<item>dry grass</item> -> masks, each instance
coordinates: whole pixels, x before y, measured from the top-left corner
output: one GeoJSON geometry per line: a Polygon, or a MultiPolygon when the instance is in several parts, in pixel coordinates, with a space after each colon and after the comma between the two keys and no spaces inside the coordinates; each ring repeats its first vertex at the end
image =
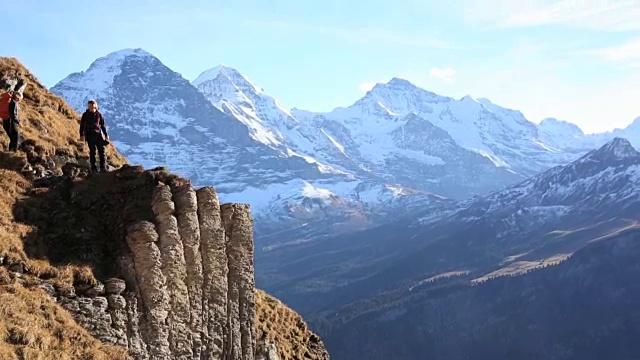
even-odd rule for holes
{"type": "Polygon", "coordinates": [[[116,347],[103,344],[89,335],[87,331],[75,323],[71,316],[46,295],[41,289],[26,289],[20,285],[2,285],[0,289],[0,341],[0,359],[56,359],[60,360],[87,359],[127,359],[127,354],[121,349],[116,347]]]}
{"type": "MultiPolygon", "coordinates": [[[[0,257],[4,257],[6,265],[23,264],[31,276],[53,278],[54,282],[71,284],[76,274],[80,277],[88,271],[86,267],[68,266],[53,267],[46,261],[30,258],[25,252],[23,240],[38,229],[15,220],[15,205],[29,196],[34,184],[21,174],[21,170],[28,164],[34,165],[45,164],[57,155],[63,154],[69,157],[80,159],[88,158],[88,151],[79,140],[78,133],[80,115],[68,106],[63,99],[48,91],[17,59],[0,57],[0,83],[4,84],[5,80],[19,78],[25,80],[28,84],[24,92],[20,107],[20,117],[22,121],[21,134],[22,140],[21,151],[14,153],[5,152],[8,144],[8,139],[4,131],[0,131],[0,189],[0,257]]],[[[111,147],[108,150],[109,163],[117,167],[126,163],[126,159],[111,147]]]]}
{"type": "MultiPolygon", "coordinates": [[[[21,78],[29,83],[24,92],[24,97],[20,104],[20,117],[23,123],[21,129],[23,138],[35,143],[38,148],[36,152],[46,157],[55,154],[56,150],[67,152],[78,158],[88,158],[88,151],[79,140],[79,130],[80,115],[67,105],[64,100],[46,89],[17,59],[13,58],[0,57],[0,83],[4,79],[21,78]]],[[[107,149],[108,161],[116,167],[126,164],[126,159],[116,151],[110,145],[107,149]]],[[[1,130],[0,145],[0,151],[6,151],[8,144],[8,136],[1,130]]]]}
{"type": "Polygon", "coordinates": [[[257,339],[264,335],[277,344],[279,357],[284,360],[305,359],[325,359],[326,354],[322,343],[318,336],[311,332],[302,318],[295,312],[289,308],[280,301],[262,291],[256,290],[256,307],[257,339]]]}
{"type": "MultiPolygon", "coordinates": [[[[33,183],[20,172],[27,165],[44,165],[56,155],[62,154],[79,159],[88,158],[88,152],[78,140],[79,115],[61,99],[44,88],[31,73],[14,58],[0,58],[0,83],[7,79],[22,78],[28,82],[20,108],[22,144],[18,153],[6,153],[8,139],[4,131],[0,131],[0,208],[0,258],[6,267],[18,264],[24,266],[23,285],[13,283],[5,267],[0,267],[0,359],[126,359],[122,349],[104,345],[75,323],[71,316],[41,290],[25,288],[47,279],[58,288],[71,287],[74,282],[95,282],[90,266],[74,265],[55,266],[45,259],[35,259],[25,251],[24,242],[30,235],[39,232],[36,225],[16,221],[15,208],[36,193],[33,183]]],[[[110,164],[120,166],[126,163],[125,158],[110,148],[108,152],[110,164]]]]}

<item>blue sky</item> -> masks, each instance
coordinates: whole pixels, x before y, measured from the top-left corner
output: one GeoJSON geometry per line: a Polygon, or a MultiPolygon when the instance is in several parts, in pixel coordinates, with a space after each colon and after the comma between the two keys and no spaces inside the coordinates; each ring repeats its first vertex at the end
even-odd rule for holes
{"type": "Polygon", "coordinates": [[[326,111],[353,103],[377,82],[386,82],[393,76],[405,78],[424,88],[443,95],[485,97],[500,105],[520,110],[532,121],[538,122],[545,117],[554,117],[576,123],[587,133],[628,126],[640,113],[640,0],[517,0],[455,0],[450,2],[419,0],[304,0],[192,0],[185,2],[158,0],[114,0],[89,3],[77,0],[56,1],[14,0],[3,4],[3,28],[17,30],[16,35],[6,36],[0,55],[17,57],[49,87],[72,72],[84,70],[97,58],[123,48],[143,48],[189,80],[193,80],[199,73],[220,63],[236,68],[287,106],[317,111],[326,111]]]}

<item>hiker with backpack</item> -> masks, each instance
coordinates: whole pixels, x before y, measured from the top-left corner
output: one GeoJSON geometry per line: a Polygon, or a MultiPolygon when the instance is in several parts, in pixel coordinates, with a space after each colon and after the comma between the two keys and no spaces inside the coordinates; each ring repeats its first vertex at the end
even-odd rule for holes
{"type": "Polygon", "coordinates": [[[98,110],[98,103],[94,100],[89,100],[87,110],[83,113],[80,124],[80,137],[83,142],[86,141],[89,147],[91,170],[93,172],[97,172],[96,163],[96,151],[98,152],[100,164],[100,172],[106,172],[106,164],[105,147],[109,142],[109,136],[105,124],[104,118],[98,110]],[[104,139],[102,135],[104,132],[104,139]]]}
{"type": "Polygon", "coordinates": [[[2,125],[9,138],[9,143],[8,150],[11,152],[16,152],[18,148],[18,144],[20,137],[19,126],[20,128],[20,121],[18,116],[19,110],[18,104],[22,98],[22,93],[15,91],[13,92],[6,92],[0,95],[0,119],[2,119],[2,125]]]}

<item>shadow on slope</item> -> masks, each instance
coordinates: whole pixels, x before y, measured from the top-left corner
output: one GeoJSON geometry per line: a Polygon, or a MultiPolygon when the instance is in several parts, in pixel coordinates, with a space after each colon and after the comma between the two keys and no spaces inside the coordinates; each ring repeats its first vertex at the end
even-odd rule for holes
{"type": "Polygon", "coordinates": [[[30,258],[45,259],[55,266],[67,265],[90,266],[97,278],[120,276],[116,268],[116,257],[129,249],[125,241],[126,227],[140,220],[154,221],[154,216],[151,210],[151,195],[155,186],[159,181],[171,186],[186,181],[168,173],[162,168],[145,171],[140,167],[125,166],[115,171],[83,179],[63,176],[34,182],[36,187],[30,191],[30,196],[21,200],[16,204],[14,214],[17,221],[31,226],[33,230],[25,238],[25,252],[30,258]]]}

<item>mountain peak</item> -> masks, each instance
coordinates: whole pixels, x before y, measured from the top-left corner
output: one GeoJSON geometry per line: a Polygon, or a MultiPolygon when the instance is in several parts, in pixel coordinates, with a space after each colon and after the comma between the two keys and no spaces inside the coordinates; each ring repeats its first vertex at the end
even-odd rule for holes
{"type": "Polygon", "coordinates": [[[234,68],[221,64],[201,73],[196,79],[192,81],[192,85],[198,87],[198,86],[207,82],[216,80],[218,81],[227,82],[243,91],[249,90],[258,93],[262,93],[264,91],[254,84],[244,75],[234,68]]]}
{"type": "Polygon", "coordinates": [[[591,159],[603,161],[622,160],[633,158],[640,158],[640,153],[631,144],[627,139],[619,137],[615,137],[597,150],[593,150],[584,156],[583,159],[591,159]]]}
{"type": "Polygon", "coordinates": [[[384,114],[392,114],[405,115],[412,111],[419,112],[427,103],[438,103],[452,100],[451,98],[445,97],[426,90],[419,87],[408,80],[396,77],[394,77],[386,83],[378,83],[362,98],[355,102],[353,106],[363,108],[370,108],[377,113],[384,114]]]}
{"type": "Polygon", "coordinates": [[[240,72],[233,68],[227,66],[223,64],[220,64],[212,68],[204,71],[191,83],[196,86],[204,82],[216,79],[218,76],[222,75],[228,78],[232,76],[239,76],[237,75],[243,76],[240,72]]]}
{"type": "Polygon", "coordinates": [[[397,86],[416,87],[415,85],[408,80],[396,77],[393,77],[392,79],[387,82],[387,85],[397,86]]]}
{"type": "Polygon", "coordinates": [[[153,55],[141,48],[125,48],[120,50],[114,51],[106,55],[106,57],[119,56],[123,57],[130,56],[153,56],[153,55]]]}
{"type": "Polygon", "coordinates": [[[376,83],[369,93],[374,93],[383,91],[387,91],[404,92],[418,90],[418,89],[422,90],[408,80],[396,77],[394,77],[385,83],[381,82],[376,83]]]}
{"type": "Polygon", "coordinates": [[[470,95],[464,95],[460,100],[460,101],[465,102],[469,102],[481,104],[480,103],[478,100],[474,98],[470,95]]]}
{"type": "MultiPolygon", "coordinates": [[[[93,98],[113,85],[114,78],[122,73],[124,69],[123,64],[128,63],[139,63],[139,65],[129,69],[129,71],[136,72],[142,69],[148,69],[151,67],[158,69],[165,66],[155,56],[140,48],[127,48],[114,51],[98,58],[84,71],[73,73],[66,77],[51,88],[52,91],[58,93],[64,91],[67,95],[66,99],[75,110],[84,108],[88,99],[93,98]],[[71,96],[71,92],[75,92],[75,95],[71,96]]],[[[153,74],[150,71],[146,74],[153,74]]]]}
{"type": "Polygon", "coordinates": [[[567,121],[561,120],[554,118],[545,118],[540,122],[539,126],[542,130],[549,131],[558,131],[566,134],[567,133],[584,135],[582,130],[575,124],[571,123],[567,121]]]}
{"type": "Polygon", "coordinates": [[[141,48],[127,48],[119,50],[110,53],[95,60],[90,67],[109,65],[113,65],[118,66],[127,58],[131,57],[156,58],[152,54],[146,51],[141,48]]]}

